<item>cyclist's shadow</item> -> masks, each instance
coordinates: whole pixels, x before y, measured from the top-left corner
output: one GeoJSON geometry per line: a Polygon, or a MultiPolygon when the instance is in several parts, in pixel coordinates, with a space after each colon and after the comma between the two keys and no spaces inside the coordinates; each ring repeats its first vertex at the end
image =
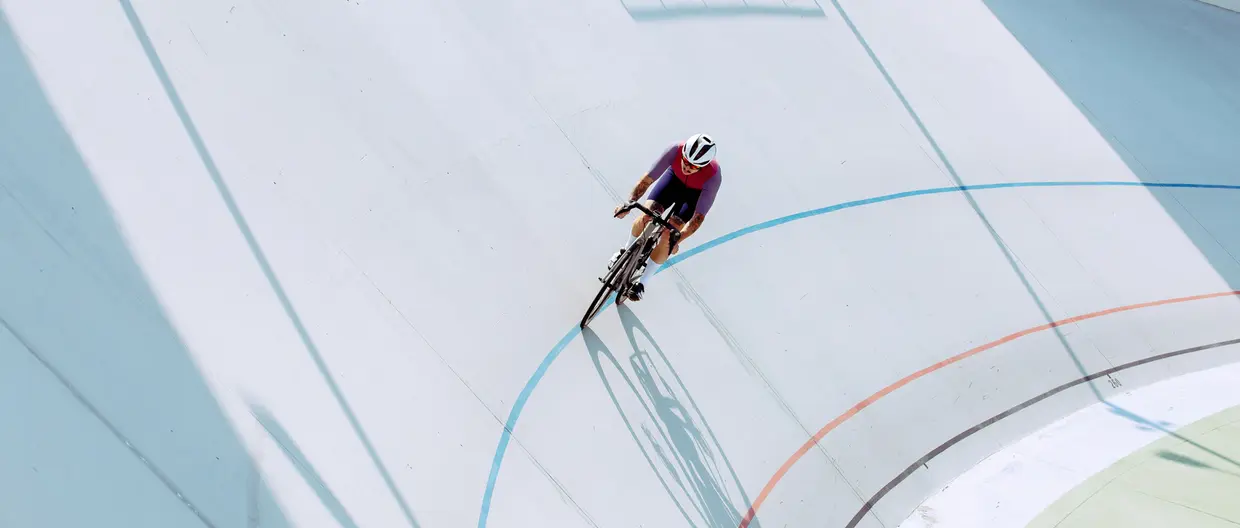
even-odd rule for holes
{"type": "MultiPolygon", "coordinates": [[[[736,474],[701,412],[666,356],[636,315],[622,304],[618,310],[632,349],[628,359],[629,372],[624,368],[598,336],[588,327],[582,334],[599,376],[625,424],[661,484],[690,526],[717,528],[736,528],[751,505],[736,474]],[[630,417],[613,389],[601,357],[608,361],[641,405],[643,413],[630,417]]],[[[755,519],[751,526],[761,526],[755,519]]]]}

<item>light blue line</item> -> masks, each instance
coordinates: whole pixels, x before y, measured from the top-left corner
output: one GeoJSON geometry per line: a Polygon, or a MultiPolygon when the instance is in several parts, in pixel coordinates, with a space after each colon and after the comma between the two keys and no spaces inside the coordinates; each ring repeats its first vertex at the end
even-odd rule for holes
{"type": "MultiPolygon", "coordinates": [[[[846,202],[784,216],[742,228],[711,240],[670,258],[657,270],[657,274],[693,256],[743,236],[799,220],[851,208],[919,196],[948,193],[1011,188],[1038,187],[1131,187],[1213,189],[1240,190],[1240,185],[1117,181],[1047,181],[1043,182],[1015,182],[942,187],[908,191],[846,202]]],[[[550,351],[530,378],[515,402],[502,432],[483,497],[478,527],[485,528],[498,475],[510,438],[515,428],[517,420],[534,389],[544,376],[550,366],[568,344],[581,332],[576,325],[550,351]]],[[[613,303],[614,295],[600,310],[600,314],[613,303]]]]}
{"type": "MultiPolygon", "coordinates": [[[[530,395],[535,387],[544,375],[552,363],[566,346],[580,333],[580,327],[575,325],[552,349],[540,364],[514,403],[499,443],[488,480],[483,499],[482,509],[479,521],[479,526],[484,527],[488,518],[490,503],[502,460],[516,422],[530,395]]],[[[612,302],[614,295],[604,305],[599,312],[605,311],[612,302]]]]}
{"type": "Polygon", "coordinates": [[[1116,182],[1098,181],[1066,182],[1021,182],[952,186],[909,191],[847,202],[784,216],[739,229],[702,244],[667,260],[657,273],[677,264],[683,260],[739,237],[805,218],[856,207],[924,195],[1006,188],[1031,187],[1058,187],[1091,186],[1184,188],[1240,190],[1240,185],[1174,183],[1116,182]]]}

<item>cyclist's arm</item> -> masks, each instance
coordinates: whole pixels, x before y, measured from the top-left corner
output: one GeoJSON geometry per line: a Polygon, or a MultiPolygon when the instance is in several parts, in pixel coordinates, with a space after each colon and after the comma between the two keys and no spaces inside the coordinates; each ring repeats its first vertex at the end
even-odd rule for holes
{"type": "Polygon", "coordinates": [[[686,239],[699,229],[704,220],[706,215],[712,206],[721,184],[722,176],[721,171],[705,183],[696,205],[695,212],[689,221],[681,231],[681,240],[686,239]]]}
{"type": "Polygon", "coordinates": [[[693,214],[690,220],[686,224],[683,229],[680,230],[681,234],[680,238],[682,241],[690,236],[699,229],[705,218],[705,214],[698,212],[693,214]]]}
{"type": "Polygon", "coordinates": [[[630,192],[629,201],[636,201],[644,196],[649,187],[655,182],[654,178],[648,173],[642,176],[630,192]]]}
{"type": "Polygon", "coordinates": [[[631,192],[629,198],[630,201],[635,201],[641,198],[649,187],[670,168],[675,158],[678,151],[678,145],[672,145],[665,150],[659,158],[643,176],[639,180],[631,192]]]}

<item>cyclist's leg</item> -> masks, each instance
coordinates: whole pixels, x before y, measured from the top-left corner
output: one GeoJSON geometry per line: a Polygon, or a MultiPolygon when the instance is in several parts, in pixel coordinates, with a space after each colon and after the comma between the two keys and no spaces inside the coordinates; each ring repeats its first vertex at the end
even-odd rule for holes
{"type": "MultiPolygon", "coordinates": [[[[674,203],[683,203],[682,195],[687,187],[675,177],[672,171],[668,170],[657,179],[650,189],[645,205],[660,216],[668,206],[674,203]]],[[[650,222],[652,218],[642,213],[638,218],[634,220],[632,232],[633,236],[639,236],[650,222]]]]}
{"type": "MultiPolygon", "coordinates": [[[[676,204],[676,209],[670,218],[672,224],[678,229],[682,229],[687,219],[691,217],[696,208],[696,204],[702,190],[689,188],[674,178],[669,178],[668,181],[660,180],[651,194],[652,203],[649,207],[657,213],[662,214],[666,207],[672,204],[676,204]]],[[[652,252],[651,259],[659,265],[663,264],[669,256],[670,250],[670,234],[669,230],[663,230],[660,240],[652,252]]],[[[642,228],[651,221],[644,214],[642,228]]],[[[634,232],[640,233],[640,228],[634,232]]]]}
{"type": "MultiPolygon", "coordinates": [[[[633,220],[630,235],[634,237],[640,236],[652,219],[644,213],[639,215],[633,220]]],[[[662,214],[667,204],[661,203],[654,199],[650,199],[645,201],[644,205],[649,208],[657,214],[662,214]]]]}
{"type": "MultiPolygon", "coordinates": [[[[659,241],[651,255],[651,260],[660,265],[661,265],[670,257],[670,240],[671,234],[669,230],[664,230],[659,241]]],[[[679,230],[683,228],[686,222],[681,218],[678,210],[670,219],[670,223],[679,230]]]]}
{"type": "MultiPolygon", "coordinates": [[[[661,200],[669,196],[669,181],[676,179],[670,170],[664,172],[655,182],[649,192],[650,199],[645,200],[644,205],[657,212],[662,212],[667,203],[661,200]]],[[[623,249],[632,243],[646,228],[651,219],[645,214],[638,214],[633,218],[630,231],[627,236],[624,246],[613,254],[609,263],[609,268],[615,265],[623,249]]]]}
{"type": "MultiPolygon", "coordinates": [[[[660,238],[653,251],[637,279],[637,283],[630,294],[629,299],[635,301],[640,300],[644,294],[645,286],[649,279],[667,259],[670,251],[670,231],[666,230],[662,230],[660,238]]],[[[670,223],[678,229],[682,229],[684,222],[674,214],[670,219],[670,223]]]]}
{"type": "MultiPolygon", "coordinates": [[[[657,180],[650,190],[648,199],[644,201],[644,205],[656,213],[661,215],[668,205],[679,202],[679,197],[685,187],[669,171],[657,180]]],[[[630,243],[644,231],[652,220],[649,216],[643,213],[635,217],[631,225],[630,237],[626,243],[630,243]]]]}
{"type": "MultiPolygon", "coordinates": [[[[618,259],[623,249],[633,242],[636,238],[640,236],[650,222],[650,217],[642,213],[633,220],[630,231],[627,235],[625,243],[622,247],[613,254],[609,263],[609,267],[613,266],[618,259]]],[[[645,206],[657,212],[661,212],[664,208],[650,200],[646,200],[645,206]]]]}
{"type": "MultiPolygon", "coordinates": [[[[697,196],[701,191],[690,189],[669,173],[659,179],[651,190],[646,206],[660,216],[669,205],[676,204],[677,210],[673,212],[671,223],[679,229],[685,224],[681,219],[687,210],[690,214],[695,209],[697,196]]],[[[646,282],[667,259],[670,249],[670,232],[663,229],[660,237],[638,280],[638,284],[631,293],[630,300],[640,300],[643,294],[646,282]]],[[[632,233],[637,237],[653,221],[650,217],[644,214],[634,221],[632,233]]]]}

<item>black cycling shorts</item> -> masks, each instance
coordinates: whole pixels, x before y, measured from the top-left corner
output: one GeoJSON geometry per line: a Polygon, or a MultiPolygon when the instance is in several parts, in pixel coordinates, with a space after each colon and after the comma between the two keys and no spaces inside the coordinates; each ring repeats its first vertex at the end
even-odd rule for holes
{"type": "Polygon", "coordinates": [[[687,186],[673,174],[667,174],[666,176],[658,179],[651,190],[649,198],[665,210],[673,204],[677,205],[672,215],[683,223],[691,219],[695,211],[698,199],[702,193],[702,189],[693,189],[687,186]]]}

